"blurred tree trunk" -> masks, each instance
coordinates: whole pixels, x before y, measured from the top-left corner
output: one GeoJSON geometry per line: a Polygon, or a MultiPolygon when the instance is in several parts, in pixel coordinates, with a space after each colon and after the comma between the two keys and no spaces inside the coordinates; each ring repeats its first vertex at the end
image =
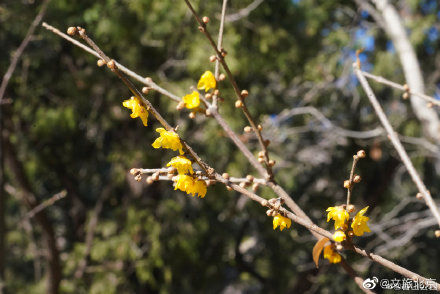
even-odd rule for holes
{"type": "MultiPolygon", "coordinates": [[[[373,0],[383,20],[381,23],[384,29],[391,39],[401,62],[407,83],[410,89],[416,92],[424,93],[424,82],[420,66],[414,49],[410,42],[405,30],[402,20],[395,7],[388,2],[388,0],[373,0]]],[[[437,113],[432,109],[427,107],[426,101],[413,95],[411,98],[411,103],[413,111],[422,124],[425,134],[432,140],[434,140],[438,145],[440,142],[440,122],[437,113]]]]}
{"type": "Polygon", "coordinates": [[[6,194],[4,191],[4,183],[5,185],[4,176],[4,160],[3,127],[2,105],[0,103],[0,293],[4,293],[4,269],[5,261],[4,263],[5,251],[5,241],[6,231],[5,214],[6,194]]]}
{"type": "MultiPolygon", "coordinates": [[[[57,247],[55,234],[52,226],[44,210],[42,210],[33,216],[41,228],[43,237],[47,247],[45,256],[47,261],[47,268],[48,280],[47,293],[53,294],[58,293],[59,285],[62,277],[59,256],[59,252],[57,247]]],[[[30,210],[34,208],[39,204],[36,198],[31,185],[25,173],[23,164],[19,160],[15,151],[15,148],[10,141],[8,136],[4,136],[4,149],[6,157],[6,160],[15,178],[23,193],[23,200],[30,210]]]]}

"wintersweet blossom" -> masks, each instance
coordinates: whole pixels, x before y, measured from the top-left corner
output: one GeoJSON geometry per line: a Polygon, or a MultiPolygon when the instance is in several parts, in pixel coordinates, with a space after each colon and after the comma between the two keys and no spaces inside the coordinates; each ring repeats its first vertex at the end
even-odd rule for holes
{"type": "Polygon", "coordinates": [[[164,148],[171,149],[174,151],[180,150],[178,151],[181,155],[184,153],[182,149],[183,148],[179,138],[178,134],[172,131],[167,131],[163,128],[157,128],[156,130],[160,135],[160,137],[155,140],[152,145],[155,148],[164,148]]]}
{"type": "Polygon", "coordinates": [[[197,88],[197,89],[202,90],[204,89],[206,93],[209,89],[214,89],[216,86],[216,81],[214,76],[212,72],[210,71],[205,71],[205,72],[201,77],[198,83],[197,88]]]}
{"type": "Polygon", "coordinates": [[[340,230],[336,231],[333,235],[333,239],[337,242],[341,242],[345,240],[346,238],[346,234],[342,231],[338,231],[340,230]]]}
{"type": "Polygon", "coordinates": [[[354,234],[357,236],[361,236],[366,232],[371,232],[370,228],[368,227],[367,222],[370,218],[365,216],[364,215],[369,207],[368,206],[359,211],[353,219],[351,226],[353,229],[354,234]]]}
{"type": "Polygon", "coordinates": [[[205,181],[195,179],[191,176],[180,174],[174,178],[175,186],[175,190],[179,189],[180,190],[187,193],[188,194],[194,196],[197,194],[198,197],[204,198],[206,194],[207,190],[207,187],[205,181]]]}
{"type": "Polygon", "coordinates": [[[328,212],[327,221],[328,223],[332,218],[335,222],[335,231],[339,228],[343,228],[345,226],[346,222],[349,218],[349,213],[343,208],[339,206],[335,207],[329,207],[326,211],[328,212]]]}
{"type": "Polygon", "coordinates": [[[188,173],[193,174],[193,170],[191,161],[185,157],[180,155],[179,156],[173,157],[169,163],[168,162],[167,166],[172,166],[176,168],[178,173],[181,174],[186,174],[188,173]]]}
{"type": "Polygon", "coordinates": [[[132,110],[132,112],[130,115],[131,118],[135,118],[140,117],[144,126],[147,126],[148,116],[148,112],[145,108],[145,107],[141,105],[139,98],[134,96],[129,99],[124,101],[123,102],[123,106],[132,110]]]}
{"type": "Polygon", "coordinates": [[[328,259],[330,263],[339,263],[341,260],[341,256],[334,250],[333,245],[329,245],[324,248],[324,258],[328,259]]]}
{"type": "Polygon", "coordinates": [[[279,226],[281,232],[285,227],[290,228],[291,224],[291,220],[290,219],[283,216],[279,214],[278,214],[274,216],[273,221],[273,228],[274,230],[279,226]]]}
{"type": "Polygon", "coordinates": [[[200,99],[199,92],[195,91],[191,92],[193,93],[187,95],[182,98],[182,100],[184,103],[186,108],[190,109],[197,108],[200,104],[200,99]]]}

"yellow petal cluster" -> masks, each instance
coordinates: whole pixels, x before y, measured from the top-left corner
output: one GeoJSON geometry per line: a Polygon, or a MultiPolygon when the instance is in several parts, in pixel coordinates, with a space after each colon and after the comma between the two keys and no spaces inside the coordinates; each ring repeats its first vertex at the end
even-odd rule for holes
{"type": "Polygon", "coordinates": [[[171,149],[174,151],[180,150],[178,151],[181,155],[184,153],[182,149],[183,148],[179,137],[177,133],[171,131],[167,131],[163,128],[157,128],[156,130],[160,135],[160,137],[155,140],[152,145],[155,148],[164,148],[171,149]]]}
{"type": "Polygon", "coordinates": [[[198,92],[197,91],[193,91],[192,93],[187,95],[182,98],[182,100],[184,103],[186,108],[190,109],[197,108],[200,104],[200,97],[198,92]]]}
{"type": "Polygon", "coordinates": [[[290,219],[283,216],[279,214],[277,214],[273,219],[273,228],[274,230],[279,226],[281,232],[285,227],[290,228],[291,224],[291,220],[290,219]]]}
{"type": "Polygon", "coordinates": [[[173,157],[169,163],[168,162],[167,166],[172,166],[176,168],[178,173],[181,174],[186,174],[188,173],[193,174],[193,170],[191,161],[185,157],[180,155],[179,156],[173,157]]]}
{"type": "Polygon", "coordinates": [[[355,235],[357,236],[361,236],[366,232],[371,232],[370,228],[368,227],[367,222],[369,219],[369,217],[364,216],[368,208],[368,206],[359,211],[353,219],[351,226],[355,235]]]}
{"type": "Polygon", "coordinates": [[[339,263],[341,260],[341,256],[334,250],[333,245],[329,245],[324,248],[324,258],[328,259],[330,263],[339,263]]]}
{"type": "Polygon", "coordinates": [[[206,194],[207,190],[207,187],[205,181],[201,180],[194,179],[193,177],[186,175],[180,174],[174,178],[175,184],[175,190],[179,189],[180,190],[185,192],[190,195],[194,196],[196,195],[199,197],[204,198],[206,194]]]}
{"type": "Polygon", "coordinates": [[[206,93],[209,89],[214,89],[216,86],[216,81],[214,76],[212,72],[210,71],[206,71],[201,77],[198,83],[197,88],[197,89],[202,90],[204,89],[206,93]]]}
{"type": "Polygon", "coordinates": [[[342,231],[338,231],[340,230],[336,231],[333,235],[333,239],[337,242],[341,242],[345,240],[346,238],[346,234],[342,231]]]}
{"type": "Polygon", "coordinates": [[[148,112],[145,108],[140,102],[139,98],[134,96],[129,99],[124,101],[123,102],[123,106],[132,110],[131,117],[131,118],[135,118],[140,117],[144,126],[147,126],[148,116],[148,112]]]}
{"type": "Polygon", "coordinates": [[[329,222],[332,218],[335,222],[335,231],[339,228],[344,228],[345,225],[349,218],[349,213],[343,208],[339,206],[335,207],[330,207],[326,210],[328,213],[327,218],[327,222],[329,222]]]}

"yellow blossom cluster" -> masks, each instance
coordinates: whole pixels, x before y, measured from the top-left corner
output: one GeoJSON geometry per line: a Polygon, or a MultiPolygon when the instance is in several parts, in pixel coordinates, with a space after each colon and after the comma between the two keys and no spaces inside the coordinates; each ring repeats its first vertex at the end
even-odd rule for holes
{"type": "Polygon", "coordinates": [[[160,135],[160,137],[155,140],[152,145],[155,149],[160,148],[173,149],[171,150],[176,151],[178,150],[181,155],[184,153],[182,148],[183,148],[179,138],[178,134],[172,131],[167,131],[163,128],[157,128],[156,130],[160,135]]]}
{"type": "MultiPolygon", "coordinates": [[[[198,82],[197,89],[200,90],[205,90],[205,92],[209,91],[211,89],[215,89],[216,87],[216,80],[213,73],[210,71],[206,71],[200,78],[198,82]]],[[[199,107],[200,103],[200,95],[198,91],[194,91],[190,94],[188,94],[181,98],[184,106],[189,109],[194,109],[199,107]]]]}
{"type": "Polygon", "coordinates": [[[188,194],[193,196],[197,195],[199,197],[204,198],[206,194],[207,190],[206,182],[203,180],[196,179],[191,176],[183,174],[180,174],[174,179],[175,183],[175,190],[179,189],[180,190],[187,193],[188,194]]]}
{"type": "Polygon", "coordinates": [[[132,110],[132,112],[130,116],[131,118],[135,118],[140,117],[144,126],[147,126],[148,118],[148,113],[147,109],[143,106],[138,97],[133,97],[130,98],[130,99],[123,101],[123,106],[132,110]]]}
{"type": "MultiPolygon", "coordinates": [[[[361,236],[366,232],[371,232],[371,231],[367,224],[369,217],[364,216],[364,215],[368,209],[368,206],[362,209],[351,219],[349,212],[342,206],[337,206],[335,207],[329,207],[326,211],[328,212],[327,219],[328,223],[332,218],[335,222],[334,224],[336,232],[332,235],[335,242],[342,242],[347,239],[347,235],[351,237],[352,235],[361,236]]],[[[335,263],[340,262],[341,258],[337,252],[330,245],[324,248],[324,257],[328,259],[331,263],[335,263]]]]}
{"type": "Polygon", "coordinates": [[[273,228],[274,230],[279,226],[281,232],[284,228],[290,228],[291,224],[291,219],[285,217],[279,214],[278,214],[274,216],[273,221],[273,228]]]}

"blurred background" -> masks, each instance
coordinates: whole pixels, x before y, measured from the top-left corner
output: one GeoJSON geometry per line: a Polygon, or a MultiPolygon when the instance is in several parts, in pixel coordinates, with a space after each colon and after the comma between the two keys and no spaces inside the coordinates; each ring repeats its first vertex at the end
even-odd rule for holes
{"type": "MultiPolygon", "coordinates": [[[[171,182],[137,183],[129,173],[132,167],[157,168],[165,165],[173,153],[151,148],[158,124],[151,118],[146,129],[139,119],[133,120],[121,103],[131,96],[126,87],[108,69],[95,66],[97,59],[38,25],[7,86],[1,105],[2,135],[2,191],[0,199],[0,267],[4,293],[352,293],[360,291],[341,267],[323,260],[318,270],[312,262],[312,250],[315,240],[306,229],[292,223],[291,230],[274,231],[262,207],[220,185],[210,186],[204,199],[194,198],[172,188],[171,182]],[[48,204],[41,212],[31,216],[28,211],[40,203],[48,204]],[[52,204],[44,200],[62,198],[52,204]]],[[[319,226],[332,230],[332,223],[326,223],[325,208],[346,202],[343,182],[349,175],[353,153],[364,148],[368,155],[357,167],[363,181],[356,186],[352,202],[360,209],[368,204],[372,233],[357,239],[358,245],[378,253],[413,271],[430,278],[440,277],[438,241],[434,235],[435,222],[423,202],[415,198],[417,191],[352,72],[356,49],[365,49],[360,55],[362,69],[403,84],[405,77],[395,38],[390,38],[386,17],[374,2],[366,1],[321,0],[231,0],[228,5],[224,39],[228,62],[241,88],[249,89],[248,108],[264,126],[264,135],[272,141],[269,148],[276,162],[276,179],[319,226]]],[[[108,55],[143,76],[149,76],[161,86],[180,96],[187,94],[203,72],[215,68],[208,58],[214,53],[182,0],[119,0],[85,1],[51,0],[42,20],[64,31],[71,25],[82,25],[108,55]]],[[[436,178],[440,165],[439,138],[427,129],[439,122],[436,109],[430,121],[421,121],[414,106],[398,91],[371,81],[372,86],[416,167],[437,203],[440,185],[436,178]]],[[[147,95],[171,124],[181,126],[181,134],[205,160],[219,171],[238,177],[256,173],[214,120],[200,115],[191,121],[187,111],[175,111],[176,103],[153,91],[147,95]]],[[[389,0],[400,16],[419,63],[426,94],[440,98],[440,4],[435,0],[389,0]]],[[[3,0],[0,5],[0,72],[3,77],[43,1],[3,0]]],[[[225,101],[220,104],[220,112],[256,155],[259,150],[255,138],[242,132],[246,122],[241,112],[234,107],[233,90],[226,81],[219,86],[225,101]]],[[[347,251],[344,255],[362,277],[403,278],[397,274],[347,251]]],[[[194,1],[198,13],[210,17],[209,29],[216,39],[222,0],[194,1]]],[[[268,190],[262,189],[257,192],[267,198],[275,196],[268,190]]],[[[423,114],[433,110],[418,108],[423,114]]]]}

